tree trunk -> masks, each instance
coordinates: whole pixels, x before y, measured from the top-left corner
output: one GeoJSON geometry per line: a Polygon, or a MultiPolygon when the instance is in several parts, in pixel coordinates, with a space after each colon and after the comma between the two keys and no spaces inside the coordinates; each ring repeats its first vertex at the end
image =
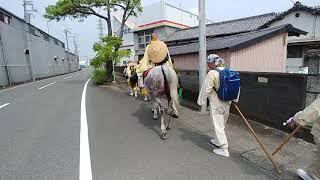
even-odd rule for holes
{"type": "Polygon", "coordinates": [[[109,8],[107,14],[108,18],[107,23],[108,32],[108,36],[112,36],[112,28],[111,21],[112,23],[110,10],[109,8]]]}
{"type": "MultiPolygon", "coordinates": [[[[113,78],[112,79],[113,71],[113,60],[111,59],[107,61],[105,65],[106,75],[106,80],[110,82],[113,78]]],[[[108,36],[112,36],[113,32],[112,33],[112,28],[111,21],[112,23],[111,17],[110,8],[108,8],[107,13],[108,18],[107,23],[108,32],[108,36]]]]}
{"type": "Polygon", "coordinates": [[[123,33],[125,24],[126,19],[125,21],[126,17],[126,15],[128,10],[126,9],[125,8],[122,18],[122,22],[121,23],[119,37],[122,38],[123,37],[123,33]]]}
{"type": "Polygon", "coordinates": [[[112,60],[108,60],[105,65],[106,75],[106,80],[109,82],[113,80],[113,62],[112,60]]]}

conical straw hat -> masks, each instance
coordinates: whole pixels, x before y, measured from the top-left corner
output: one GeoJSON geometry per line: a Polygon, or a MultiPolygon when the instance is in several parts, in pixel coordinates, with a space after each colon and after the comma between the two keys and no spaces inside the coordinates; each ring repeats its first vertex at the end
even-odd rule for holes
{"type": "Polygon", "coordinates": [[[162,41],[158,40],[154,41],[151,41],[148,48],[148,55],[150,60],[154,63],[159,63],[163,61],[166,57],[168,53],[168,49],[166,44],[162,41]]]}

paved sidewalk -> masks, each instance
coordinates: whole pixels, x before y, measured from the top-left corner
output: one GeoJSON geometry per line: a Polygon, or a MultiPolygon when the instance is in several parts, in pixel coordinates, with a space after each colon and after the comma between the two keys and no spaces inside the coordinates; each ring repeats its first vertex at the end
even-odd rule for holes
{"type": "MultiPolygon", "coordinates": [[[[226,129],[230,149],[230,153],[238,154],[247,160],[271,173],[276,174],[271,163],[253,136],[247,128],[240,116],[230,114],[226,129]]],[[[283,172],[279,177],[281,179],[299,179],[295,174],[295,169],[305,167],[311,159],[311,157],[314,145],[297,138],[292,138],[290,141],[274,158],[277,164],[283,172]]],[[[208,147],[209,145],[209,141],[212,136],[213,132],[209,117],[209,114],[201,114],[194,110],[195,105],[191,102],[185,102],[182,104],[187,104],[189,108],[181,105],[180,112],[180,116],[178,120],[180,122],[204,135],[204,138],[208,138],[208,147]],[[190,107],[194,107],[191,110],[190,107]]],[[[263,142],[270,153],[275,149],[277,145],[283,141],[287,134],[281,131],[251,120],[249,120],[251,125],[263,142]]],[[[127,91],[126,85],[118,85],[123,92],[127,91]]]]}

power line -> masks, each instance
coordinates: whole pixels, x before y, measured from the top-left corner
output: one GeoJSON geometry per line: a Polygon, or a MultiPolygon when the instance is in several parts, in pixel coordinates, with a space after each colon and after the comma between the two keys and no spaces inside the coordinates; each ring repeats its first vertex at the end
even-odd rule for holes
{"type": "MultiPolygon", "coordinates": [[[[45,14],[46,11],[45,10],[48,5],[43,4],[41,1],[35,1],[37,2],[43,7],[43,11],[45,14]]],[[[59,24],[60,22],[63,27],[64,30],[65,28],[66,30],[67,26],[64,21],[60,21],[59,24]]],[[[39,14],[42,18],[44,16],[40,14],[39,14]]],[[[48,1],[44,0],[42,0],[46,2],[48,1]]],[[[48,21],[50,20],[45,20],[48,21]]]]}
{"type": "Polygon", "coordinates": [[[296,3],[292,0],[288,0],[291,2],[294,4],[296,3]]]}

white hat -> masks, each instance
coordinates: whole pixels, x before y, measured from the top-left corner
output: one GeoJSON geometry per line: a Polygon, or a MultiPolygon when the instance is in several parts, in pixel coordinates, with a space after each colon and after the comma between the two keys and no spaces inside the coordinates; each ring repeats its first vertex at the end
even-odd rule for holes
{"type": "Polygon", "coordinates": [[[224,59],[215,54],[210,54],[207,58],[207,63],[218,65],[219,64],[224,64],[224,59]]]}

